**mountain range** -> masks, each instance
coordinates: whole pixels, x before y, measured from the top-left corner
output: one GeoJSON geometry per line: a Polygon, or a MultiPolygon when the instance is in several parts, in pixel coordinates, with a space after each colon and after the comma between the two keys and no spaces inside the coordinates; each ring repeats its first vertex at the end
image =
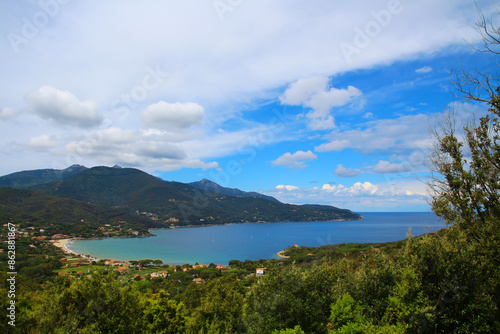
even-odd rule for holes
{"type": "MultiPolygon", "coordinates": [[[[16,188],[8,191],[13,192],[23,189],[31,192],[17,193],[18,197],[31,196],[35,193],[49,195],[52,201],[56,198],[70,199],[83,204],[129,214],[128,218],[139,223],[145,218],[150,222],[149,226],[170,226],[201,225],[252,222],[310,221],[357,220],[363,217],[351,211],[330,206],[318,205],[296,205],[283,203],[272,197],[253,192],[245,192],[238,189],[226,188],[206,179],[197,182],[185,183],[164,180],[134,168],[108,167],[100,167],[87,168],[83,166],[74,165],[62,170],[46,169],[19,172],[0,177],[0,187],[16,188]]],[[[39,205],[51,205],[46,201],[39,205]]],[[[68,202],[63,207],[68,207],[68,202]]],[[[3,203],[5,209],[7,203],[3,203]]]]}

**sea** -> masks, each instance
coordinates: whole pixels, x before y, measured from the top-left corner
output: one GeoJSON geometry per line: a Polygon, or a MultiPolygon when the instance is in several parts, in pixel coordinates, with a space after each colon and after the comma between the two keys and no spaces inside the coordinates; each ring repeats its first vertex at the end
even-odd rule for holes
{"type": "Polygon", "coordinates": [[[194,227],[181,227],[170,229],[156,229],[151,232],[157,236],[141,238],[112,238],[93,240],[74,240],[66,246],[77,253],[90,255],[99,259],[135,260],[142,259],[160,259],[168,264],[177,265],[198,263],[203,264],[222,264],[227,265],[230,260],[243,260],[275,259],[278,252],[296,244],[300,246],[317,247],[329,244],[350,243],[377,243],[404,240],[410,232],[414,236],[437,231],[446,227],[446,223],[430,212],[407,213],[360,213],[365,219],[354,221],[310,222],[251,223],[194,227]]]}

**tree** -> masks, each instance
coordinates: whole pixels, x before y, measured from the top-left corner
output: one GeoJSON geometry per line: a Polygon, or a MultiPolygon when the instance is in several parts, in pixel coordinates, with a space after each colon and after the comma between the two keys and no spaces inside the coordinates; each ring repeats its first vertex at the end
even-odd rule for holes
{"type": "MultiPolygon", "coordinates": [[[[455,85],[459,97],[465,100],[487,105],[489,109],[487,115],[480,118],[478,123],[472,120],[464,127],[462,134],[456,127],[456,115],[452,112],[444,117],[439,127],[434,130],[435,150],[430,162],[434,174],[428,183],[433,191],[432,207],[434,212],[445,219],[448,224],[455,224],[468,231],[470,236],[479,240],[490,237],[498,222],[500,215],[500,89],[498,76],[487,72],[473,71],[468,71],[463,68],[457,72],[453,72],[455,85]]],[[[477,27],[483,38],[484,46],[478,51],[489,52],[494,56],[500,55],[500,27],[486,20],[481,13],[477,27]]]]}
{"type": "Polygon", "coordinates": [[[36,292],[30,297],[28,305],[31,309],[26,312],[28,318],[26,321],[31,329],[37,329],[37,333],[87,333],[91,332],[122,333],[136,332],[142,328],[142,319],[134,314],[142,311],[140,303],[141,296],[133,286],[121,287],[120,282],[115,279],[112,273],[104,276],[101,272],[83,280],[75,280],[58,276],[54,283],[48,284],[47,288],[36,292]]]}
{"type": "Polygon", "coordinates": [[[340,275],[341,267],[316,266],[306,271],[294,265],[278,271],[274,271],[261,278],[259,282],[251,286],[246,296],[246,303],[244,309],[245,322],[249,333],[269,333],[275,330],[285,330],[298,326],[307,333],[326,333],[330,307],[334,300],[332,288],[340,275]]]}
{"type": "MultiPolygon", "coordinates": [[[[440,255],[436,247],[425,248],[421,243],[417,249],[420,255],[426,253],[440,263],[440,271],[431,276],[437,278],[433,290],[438,291],[440,295],[435,306],[433,321],[437,332],[476,332],[481,333],[498,332],[500,325],[495,319],[499,319],[500,291],[500,156],[500,75],[477,70],[469,71],[462,68],[452,73],[458,98],[488,107],[487,114],[478,120],[472,119],[461,129],[457,129],[456,114],[452,111],[443,118],[439,127],[434,130],[435,149],[430,161],[434,173],[428,183],[433,192],[432,208],[435,213],[454,226],[438,243],[443,247],[440,255]]],[[[482,37],[483,45],[477,51],[488,53],[496,59],[500,54],[500,27],[480,14],[477,28],[482,37]]],[[[424,283],[430,282],[428,276],[424,283]]]]}
{"type": "Polygon", "coordinates": [[[165,290],[160,290],[157,296],[147,300],[143,308],[144,311],[142,320],[144,324],[143,332],[148,333],[176,334],[184,332],[185,324],[187,320],[187,311],[185,307],[182,303],[177,304],[177,303],[169,298],[169,294],[165,290]]]}
{"type": "Polygon", "coordinates": [[[199,300],[199,304],[194,311],[187,330],[188,333],[237,333],[241,332],[243,328],[242,317],[242,311],[246,289],[234,276],[228,276],[210,281],[204,289],[204,293],[199,300]]]}

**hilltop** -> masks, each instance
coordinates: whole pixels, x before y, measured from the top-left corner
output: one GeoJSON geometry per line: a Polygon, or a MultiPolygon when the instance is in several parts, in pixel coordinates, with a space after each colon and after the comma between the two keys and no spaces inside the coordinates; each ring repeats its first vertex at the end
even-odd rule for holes
{"type": "Polygon", "coordinates": [[[65,178],[79,173],[87,169],[87,167],[75,164],[63,170],[52,169],[41,169],[16,172],[5,176],[0,177],[0,187],[10,187],[20,189],[27,189],[38,185],[61,180],[65,178]]]}
{"type": "Polygon", "coordinates": [[[223,187],[218,184],[205,178],[200,181],[188,183],[190,185],[194,187],[205,191],[209,191],[216,192],[227,195],[237,197],[252,197],[265,199],[277,202],[281,202],[275,198],[271,196],[264,195],[256,192],[246,192],[239,189],[223,187]]]}
{"type": "Polygon", "coordinates": [[[86,237],[129,236],[150,235],[147,229],[157,227],[156,223],[146,217],[115,208],[111,208],[79,201],[72,199],[61,198],[29,190],[0,187],[0,219],[5,222],[19,222],[25,226],[31,226],[36,229],[37,235],[69,234],[73,236],[86,237]]]}
{"type": "Polygon", "coordinates": [[[173,225],[177,226],[256,222],[307,221],[358,220],[363,217],[351,211],[330,206],[295,205],[282,203],[271,197],[255,193],[244,192],[238,189],[225,188],[212,182],[205,180],[192,184],[166,181],[137,169],[132,168],[102,167],[80,168],[79,172],[68,174],[54,172],[53,175],[65,175],[57,179],[36,177],[44,174],[38,171],[26,171],[21,174],[15,173],[0,178],[0,183],[6,180],[24,187],[28,184],[35,184],[28,189],[62,198],[66,198],[126,211],[132,214],[140,214],[152,221],[168,226],[173,225]],[[22,175],[25,183],[15,180],[22,175]]]}

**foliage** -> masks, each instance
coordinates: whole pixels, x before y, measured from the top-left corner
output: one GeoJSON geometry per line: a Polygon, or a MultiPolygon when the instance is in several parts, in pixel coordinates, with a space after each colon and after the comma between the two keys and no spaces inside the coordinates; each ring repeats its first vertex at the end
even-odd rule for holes
{"type": "Polygon", "coordinates": [[[169,294],[162,290],[153,299],[147,299],[143,307],[144,313],[142,320],[144,324],[143,331],[145,333],[172,334],[182,333],[184,330],[187,317],[187,311],[182,303],[177,304],[175,301],[169,299],[169,294]]]}
{"type": "Polygon", "coordinates": [[[325,265],[314,267],[306,271],[296,266],[285,267],[264,277],[256,284],[251,287],[246,298],[245,311],[245,322],[249,333],[268,333],[274,330],[292,328],[298,325],[306,332],[325,333],[328,320],[330,304],[333,302],[332,287],[338,276],[337,269],[325,265]]]}
{"type": "Polygon", "coordinates": [[[69,199],[65,199],[27,190],[8,188],[0,188],[0,219],[4,221],[17,222],[19,227],[31,227],[35,229],[33,235],[42,235],[65,234],[75,236],[88,237],[105,236],[97,229],[105,224],[109,224],[124,230],[131,228],[144,234],[149,234],[147,228],[158,226],[145,217],[118,209],[114,209],[69,199]],[[44,229],[43,233],[38,231],[44,229]]]}
{"type": "Polygon", "coordinates": [[[245,293],[246,292],[244,286],[232,276],[225,277],[211,281],[203,288],[204,292],[199,301],[199,305],[195,308],[190,322],[188,328],[188,333],[234,333],[241,332],[243,327],[242,318],[242,311],[245,293]]]}
{"type": "Polygon", "coordinates": [[[284,204],[273,199],[253,197],[230,196],[207,189],[199,189],[187,184],[176,182],[168,182],[133,168],[118,168],[94,167],[63,179],[57,182],[48,183],[37,186],[31,189],[52,195],[124,210],[130,212],[139,212],[161,224],[165,223],[179,225],[198,225],[265,221],[269,222],[296,221],[319,221],[345,219],[362,219],[359,215],[349,211],[330,206],[320,206],[284,204]]]}

